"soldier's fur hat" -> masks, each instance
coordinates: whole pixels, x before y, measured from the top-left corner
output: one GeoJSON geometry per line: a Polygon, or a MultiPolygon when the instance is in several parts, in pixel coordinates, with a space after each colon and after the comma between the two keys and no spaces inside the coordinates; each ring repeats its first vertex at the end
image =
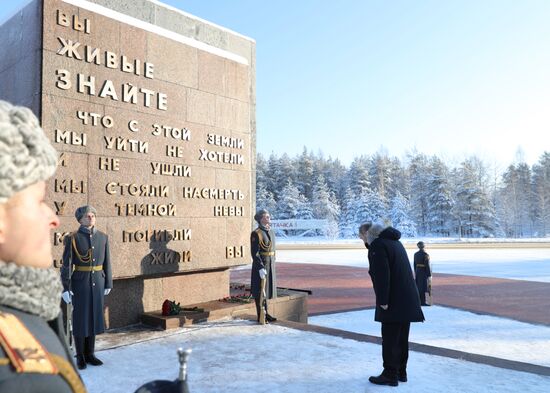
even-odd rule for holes
{"type": "Polygon", "coordinates": [[[259,223],[264,215],[269,214],[269,213],[266,209],[262,209],[258,211],[257,212],[254,217],[255,221],[257,221],[259,223]]]}
{"type": "Polygon", "coordinates": [[[93,206],[89,205],[85,205],[76,209],[75,214],[75,216],[78,222],[88,213],[90,212],[94,214],[95,215],[97,215],[97,211],[96,210],[93,206]]]}
{"type": "Polygon", "coordinates": [[[54,174],[57,164],[58,155],[41,128],[38,120],[31,110],[24,107],[14,106],[7,102],[0,100],[0,203],[4,203],[16,193],[40,181],[46,180],[54,174]]]}

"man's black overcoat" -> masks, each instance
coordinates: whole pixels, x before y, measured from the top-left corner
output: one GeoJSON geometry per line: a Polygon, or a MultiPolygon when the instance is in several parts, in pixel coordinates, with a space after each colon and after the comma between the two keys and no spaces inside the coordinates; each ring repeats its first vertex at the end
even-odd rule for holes
{"type": "Polygon", "coordinates": [[[388,323],[395,322],[420,322],[425,320],[421,309],[419,297],[409,260],[405,249],[399,240],[402,235],[396,228],[388,227],[382,231],[379,235],[369,246],[368,256],[369,262],[369,273],[371,277],[376,297],[375,321],[388,323]],[[380,305],[389,305],[388,310],[383,310],[380,305]]]}

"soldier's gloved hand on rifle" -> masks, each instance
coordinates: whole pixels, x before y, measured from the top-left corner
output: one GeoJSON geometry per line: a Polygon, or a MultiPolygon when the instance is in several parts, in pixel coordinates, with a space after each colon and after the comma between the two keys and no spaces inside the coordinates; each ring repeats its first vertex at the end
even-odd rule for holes
{"type": "Polygon", "coordinates": [[[111,288],[105,288],[104,290],[104,294],[105,296],[109,295],[109,294],[111,290],[111,288]]]}
{"type": "Polygon", "coordinates": [[[71,291],[66,291],[62,293],[62,297],[65,303],[70,304],[72,301],[72,296],[75,294],[71,291]]]}
{"type": "Polygon", "coordinates": [[[267,273],[266,269],[260,269],[259,271],[259,275],[261,279],[264,279],[266,277],[267,273]]]}

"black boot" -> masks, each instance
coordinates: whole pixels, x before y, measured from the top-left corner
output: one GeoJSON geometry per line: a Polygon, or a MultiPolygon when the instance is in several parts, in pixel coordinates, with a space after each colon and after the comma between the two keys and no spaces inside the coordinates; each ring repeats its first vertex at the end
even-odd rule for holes
{"type": "Polygon", "coordinates": [[[374,384],[380,385],[397,386],[398,386],[398,381],[396,377],[396,379],[390,378],[382,374],[378,376],[373,376],[369,377],[369,381],[374,384]]]}
{"type": "Polygon", "coordinates": [[[400,371],[398,374],[398,381],[401,382],[407,382],[408,378],[407,377],[407,372],[405,371],[400,371]]]}
{"type": "Polygon", "coordinates": [[[266,313],[266,320],[269,322],[273,322],[277,321],[277,318],[272,316],[271,315],[266,313]]]}
{"type": "Polygon", "coordinates": [[[103,365],[103,362],[92,354],[85,356],[85,361],[90,364],[94,366],[98,366],[103,365]]]}
{"type": "Polygon", "coordinates": [[[76,354],[76,361],[78,369],[82,369],[81,370],[86,368],[86,363],[84,355],[85,345],[85,338],[83,337],[78,336],[74,336],[74,343],[76,354]]]}
{"type": "Polygon", "coordinates": [[[86,339],[85,340],[85,361],[90,364],[94,366],[99,366],[103,364],[103,362],[94,355],[95,345],[95,335],[84,338],[86,339]]]}
{"type": "Polygon", "coordinates": [[[81,370],[85,369],[87,368],[86,361],[84,355],[77,355],[76,358],[77,368],[81,370]]]}

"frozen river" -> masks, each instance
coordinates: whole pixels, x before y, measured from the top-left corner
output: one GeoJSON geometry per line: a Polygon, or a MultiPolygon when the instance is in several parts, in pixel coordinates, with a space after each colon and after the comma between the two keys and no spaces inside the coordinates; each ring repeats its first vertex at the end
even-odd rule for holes
{"type": "MultiPolygon", "coordinates": [[[[426,249],[431,256],[432,270],[436,273],[442,273],[525,280],[543,282],[550,282],[550,248],[497,248],[440,248],[426,249]]],[[[366,249],[309,249],[305,245],[303,249],[282,249],[277,251],[277,262],[328,264],[368,268],[367,254],[366,249]]],[[[411,261],[415,250],[407,250],[411,261]]]]}

